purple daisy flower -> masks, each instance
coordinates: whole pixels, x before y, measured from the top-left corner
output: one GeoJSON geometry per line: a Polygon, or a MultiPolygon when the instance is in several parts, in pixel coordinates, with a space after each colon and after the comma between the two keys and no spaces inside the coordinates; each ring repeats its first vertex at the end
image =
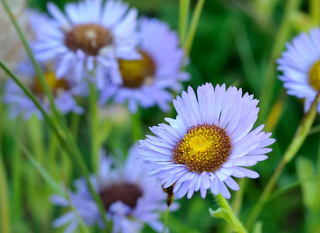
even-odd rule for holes
{"type": "MultiPolygon", "coordinates": [[[[68,114],[70,111],[80,115],[84,109],[77,104],[75,97],[85,96],[87,93],[87,85],[84,83],[77,83],[67,78],[62,78],[58,80],[50,67],[42,64],[41,66],[44,72],[45,78],[54,96],[54,101],[58,110],[64,114],[68,114]]],[[[8,105],[10,118],[15,118],[22,114],[24,119],[29,119],[34,113],[37,117],[42,118],[42,114],[30,99],[25,95],[23,91],[14,81],[10,79],[5,84],[3,101],[8,105]]],[[[28,60],[21,63],[17,68],[16,73],[31,90],[38,99],[46,111],[50,112],[50,104],[48,99],[40,82],[32,63],[28,60]]]]}
{"type": "Polygon", "coordinates": [[[31,19],[31,24],[37,38],[32,47],[38,59],[46,61],[53,58],[55,61],[57,77],[62,77],[68,74],[72,73],[71,78],[76,78],[78,81],[85,76],[90,77],[93,72],[98,88],[104,87],[106,79],[105,73],[107,69],[112,82],[121,84],[122,80],[119,73],[117,59],[139,59],[140,55],[134,50],[137,43],[136,25],[137,9],[129,9],[129,6],[121,1],[107,0],[103,5],[101,0],[86,0],[78,3],[68,3],[65,8],[66,16],[59,10],[56,5],[50,2],[47,7],[52,18],[42,15],[34,15],[31,19]]]}
{"type": "Polygon", "coordinates": [[[173,99],[169,90],[181,91],[182,87],[181,81],[185,81],[189,79],[189,75],[185,72],[180,71],[184,60],[184,52],[179,46],[179,39],[176,33],[170,30],[170,28],[167,24],[155,19],[142,18],[139,23],[141,42],[137,49],[143,59],[137,60],[128,60],[120,59],[119,62],[120,73],[123,81],[121,85],[106,84],[102,91],[100,102],[102,105],[112,97],[116,103],[121,103],[128,102],[128,107],[131,112],[136,112],[139,104],[144,108],[147,108],[157,105],[164,111],[169,111],[169,102],[173,99]]]}
{"type": "MultiPolygon", "coordinates": [[[[141,168],[142,160],[138,159],[138,145],[133,145],[129,152],[127,160],[123,167],[118,167],[114,168],[111,166],[115,165],[110,157],[106,157],[103,152],[101,157],[99,175],[92,178],[93,183],[96,190],[100,196],[105,208],[107,211],[106,215],[108,219],[112,220],[113,224],[112,232],[121,232],[125,233],[140,232],[143,227],[143,224],[147,224],[157,232],[161,232],[163,228],[163,224],[159,221],[160,215],[157,211],[163,211],[167,208],[165,202],[166,196],[160,187],[156,187],[154,183],[145,182],[145,170],[141,168]]],[[[84,180],[76,180],[77,191],[75,193],[71,192],[70,197],[72,203],[85,223],[90,226],[97,224],[102,228],[105,228],[101,219],[98,208],[90,194],[86,184],[84,180]]],[[[53,226],[59,227],[69,223],[65,231],[67,233],[73,232],[78,225],[77,219],[73,212],[69,212],[54,221],[53,226]]],[[[65,207],[69,206],[68,201],[61,196],[55,195],[50,199],[54,204],[65,207]]],[[[177,203],[173,203],[170,210],[174,210],[179,207],[177,203]]]]}
{"type": "Polygon", "coordinates": [[[200,190],[201,195],[204,199],[209,188],[214,195],[222,194],[226,198],[230,198],[230,193],[227,187],[237,191],[239,187],[232,177],[241,178],[245,177],[254,178],[260,177],[258,173],[243,167],[253,166],[259,161],[267,159],[266,153],[269,153],[272,149],[264,147],[271,145],[276,140],[269,138],[271,134],[262,131],[264,124],[252,130],[253,126],[256,121],[259,108],[257,108],[258,100],[253,99],[253,95],[246,93],[242,96],[242,90],[232,87],[225,91],[225,85],[214,87],[208,83],[197,88],[197,96],[191,87],[173,102],[178,114],[176,119],[165,118],[169,125],[163,124],[150,128],[156,136],[147,136],[147,139],[140,141],[140,157],[148,162],[146,167],[149,171],[148,180],[161,179],[161,183],[165,189],[174,186],[173,191],[180,198],[187,194],[188,199],[192,197],[193,193],[200,190]]]}
{"type": "MultiPolygon", "coordinates": [[[[284,82],[284,87],[286,88],[289,95],[297,96],[299,98],[305,98],[305,111],[308,111],[310,109],[311,105],[320,89],[320,31],[319,27],[314,29],[310,30],[310,34],[302,33],[292,40],[292,43],[286,43],[287,50],[282,53],[282,57],[277,61],[279,65],[277,70],[283,71],[283,75],[278,78],[284,82]]],[[[320,112],[320,104],[318,107],[318,112],[320,112]]]]}

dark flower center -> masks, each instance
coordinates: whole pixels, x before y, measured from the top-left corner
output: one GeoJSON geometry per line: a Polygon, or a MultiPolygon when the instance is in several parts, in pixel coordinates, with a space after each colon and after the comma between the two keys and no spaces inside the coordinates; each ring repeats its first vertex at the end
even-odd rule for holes
{"type": "Polygon", "coordinates": [[[81,24],[73,27],[71,31],[66,32],[64,40],[65,40],[65,44],[70,50],[75,51],[80,48],[85,54],[90,55],[96,56],[103,47],[111,45],[113,42],[113,38],[111,32],[107,29],[99,25],[95,24],[81,24]]]}
{"type": "Polygon", "coordinates": [[[122,76],[123,82],[123,86],[130,88],[138,88],[142,86],[144,84],[151,84],[154,78],[156,67],[154,60],[152,59],[150,55],[145,52],[141,50],[138,52],[141,54],[142,58],[141,60],[125,60],[119,59],[119,68],[122,76]]]}
{"type": "MultiPolygon", "coordinates": [[[[57,96],[59,91],[64,90],[69,90],[70,88],[69,84],[64,78],[58,79],[57,80],[56,76],[54,72],[48,72],[44,74],[44,77],[49,87],[53,93],[54,96],[57,96]]],[[[31,87],[32,92],[37,96],[41,98],[45,96],[45,92],[41,83],[38,77],[36,77],[32,86],[31,87]]]]}
{"type": "Polygon", "coordinates": [[[105,188],[101,190],[100,195],[101,198],[103,203],[106,210],[108,210],[111,205],[112,204],[118,201],[120,201],[128,206],[132,207],[130,208],[135,208],[138,200],[143,194],[141,189],[136,185],[131,183],[125,182],[121,182],[119,183],[114,183],[105,188]]]}
{"type": "Polygon", "coordinates": [[[231,141],[229,137],[224,129],[214,125],[205,124],[201,124],[190,128],[184,138],[178,143],[174,149],[173,154],[173,159],[176,164],[184,164],[191,171],[196,173],[209,172],[213,172],[219,169],[222,164],[226,162],[231,153],[231,141]]]}

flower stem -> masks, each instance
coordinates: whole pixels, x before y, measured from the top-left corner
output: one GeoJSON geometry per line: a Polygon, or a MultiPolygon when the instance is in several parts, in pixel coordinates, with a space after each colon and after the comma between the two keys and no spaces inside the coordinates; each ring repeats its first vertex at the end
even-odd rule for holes
{"type": "Polygon", "coordinates": [[[169,216],[169,214],[170,210],[169,212],[170,207],[168,205],[167,207],[164,220],[164,225],[162,233],[165,233],[168,226],[169,216]]]}
{"type": "MultiPolygon", "coordinates": [[[[9,233],[11,232],[10,221],[10,210],[8,194],[9,196],[9,190],[7,182],[6,169],[4,165],[3,155],[2,150],[1,141],[2,143],[3,121],[1,114],[0,117],[0,217],[0,232],[5,233],[9,233]]],[[[0,103],[0,112],[3,113],[2,108],[2,103],[0,103]]]]}
{"type": "Polygon", "coordinates": [[[300,124],[297,130],[293,139],[287,149],[275,172],[269,181],[267,185],[250,215],[246,224],[247,229],[251,229],[251,228],[256,221],[259,215],[263,208],[265,203],[268,199],[282,172],[287,163],[288,163],[292,160],[299,150],[306,138],[315,119],[317,112],[317,108],[319,104],[320,98],[320,91],[316,97],[309,111],[305,115],[300,124]]]}
{"type": "Polygon", "coordinates": [[[135,114],[131,114],[131,118],[132,132],[132,136],[133,142],[135,142],[142,138],[142,134],[141,117],[141,113],[139,108],[135,114]]]}
{"type": "Polygon", "coordinates": [[[188,56],[190,52],[194,39],[196,31],[202,11],[205,0],[198,0],[196,6],[195,11],[193,14],[193,15],[187,37],[184,44],[185,54],[185,56],[188,56]]]}
{"type": "Polygon", "coordinates": [[[97,106],[97,91],[94,83],[90,81],[89,87],[90,85],[90,113],[91,133],[91,153],[93,173],[97,172],[98,168],[99,152],[99,135],[98,137],[99,123],[97,106]]]}
{"type": "Polygon", "coordinates": [[[222,195],[223,194],[218,194],[216,197],[216,199],[221,208],[222,208],[226,211],[227,211],[232,221],[236,228],[238,233],[247,233],[247,231],[241,222],[237,217],[236,215],[231,208],[228,202],[222,195]]]}
{"type": "Polygon", "coordinates": [[[185,41],[185,37],[188,26],[189,11],[190,7],[190,0],[180,0],[179,9],[179,32],[180,40],[183,44],[185,41]]]}

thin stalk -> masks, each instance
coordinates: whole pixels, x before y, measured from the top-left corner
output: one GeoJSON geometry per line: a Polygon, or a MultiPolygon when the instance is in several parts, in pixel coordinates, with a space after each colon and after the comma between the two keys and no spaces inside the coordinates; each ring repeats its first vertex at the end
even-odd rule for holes
{"type": "Polygon", "coordinates": [[[168,206],[166,210],[165,216],[163,217],[165,217],[164,220],[164,225],[162,233],[165,233],[168,226],[169,217],[170,207],[168,206]]]}
{"type": "Polygon", "coordinates": [[[89,190],[93,197],[99,208],[100,213],[105,224],[111,226],[108,229],[112,228],[112,223],[106,219],[105,213],[106,213],[101,200],[95,191],[93,187],[89,178],[90,174],[88,169],[76,144],[72,139],[68,133],[67,134],[68,138],[62,137],[61,132],[57,126],[48,115],[42,107],[38,100],[26,86],[13,74],[11,70],[0,61],[0,66],[15,82],[33,102],[43,115],[44,118],[58,138],[61,145],[68,153],[71,159],[75,162],[75,166],[79,168],[79,169],[85,177],[85,179],[88,185],[89,190]]]}
{"type": "Polygon", "coordinates": [[[56,163],[56,158],[58,146],[57,138],[56,137],[52,132],[53,131],[49,131],[49,169],[50,173],[54,175],[55,179],[57,177],[58,173],[58,167],[56,163]]]}
{"type": "Polygon", "coordinates": [[[216,197],[216,199],[221,208],[222,208],[228,212],[230,217],[231,217],[232,221],[235,225],[238,233],[247,233],[247,231],[241,222],[237,217],[236,215],[231,208],[227,200],[220,194],[219,193],[216,197]]]}
{"type": "Polygon", "coordinates": [[[180,0],[179,9],[179,32],[180,40],[183,44],[184,45],[186,33],[188,26],[188,22],[190,6],[190,0],[180,0]]]}
{"type": "MultiPolygon", "coordinates": [[[[5,169],[2,151],[2,145],[1,147],[2,142],[3,122],[2,115],[0,115],[0,217],[0,232],[5,233],[9,233],[11,232],[10,219],[10,208],[8,194],[9,196],[9,190],[7,182],[6,167],[5,169]]],[[[3,113],[2,110],[2,103],[0,103],[0,112],[3,113]]]]}
{"type": "Polygon", "coordinates": [[[267,69],[263,87],[260,100],[261,106],[259,121],[260,123],[265,121],[272,99],[272,93],[274,92],[276,73],[276,59],[280,56],[285,44],[288,39],[290,35],[291,27],[291,20],[293,13],[300,7],[301,0],[287,0],[286,5],[284,17],[279,28],[272,50],[271,55],[267,69]]]}
{"type": "Polygon", "coordinates": [[[142,138],[142,132],[141,119],[141,115],[140,110],[139,108],[135,114],[131,114],[131,118],[132,132],[132,136],[133,142],[135,142],[142,138]]]}
{"type": "Polygon", "coordinates": [[[34,154],[36,155],[39,162],[41,163],[45,160],[43,160],[44,155],[44,151],[43,144],[44,146],[43,133],[43,123],[40,119],[39,121],[36,116],[34,116],[29,120],[28,125],[28,132],[34,154]]]}
{"type": "Polygon", "coordinates": [[[78,136],[80,117],[80,115],[73,113],[71,115],[71,124],[70,126],[72,134],[74,139],[77,140],[78,136]]]}
{"type": "Polygon", "coordinates": [[[189,54],[194,40],[195,35],[198,25],[199,21],[202,11],[205,0],[198,0],[196,6],[195,11],[193,14],[191,22],[189,31],[188,32],[186,40],[184,44],[185,54],[186,58],[189,54]]]}
{"type": "Polygon", "coordinates": [[[0,220],[1,226],[0,224],[0,229],[2,233],[9,233],[11,232],[10,219],[10,211],[8,193],[9,195],[8,189],[6,173],[6,170],[3,161],[3,156],[1,150],[0,152],[0,214],[1,218],[0,220]]]}
{"type": "Polygon", "coordinates": [[[90,87],[90,123],[91,129],[91,151],[92,165],[93,171],[94,173],[98,171],[99,155],[99,139],[98,141],[99,135],[99,124],[98,113],[97,96],[97,92],[95,84],[91,81],[89,85],[90,87]]]}
{"type": "Polygon", "coordinates": [[[310,111],[306,113],[299,126],[297,130],[293,139],[287,149],[275,172],[269,181],[267,185],[250,215],[246,224],[247,229],[251,229],[251,228],[256,221],[265,204],[277,182],[283,170],[287,163],[288,163],[292,160],[299,150],[306,138],[315,119],[317,113],[317,109],[320,99],[320,94],[319,92],[312,105],[310,111]]]}
{"type": "MultiPolygon", "coordinates": [[[[12,212],[13,220],[18,220],[21,215],[21,207],[22,193],[21,188],[22,182],[22,168],[23,162],[22,162],[20,149],[17,143],[15,142],[13,143],[11,154],[12,152],[12,176],[13,190],[11,199],[12,201],[12,212]]],[[[13,122],[16,124],[15,127],[12,127],[18,136],[19,137],[21,137],[21,123],[20,125],[21,120],[19,119],[18,118],[17,122],[13,122]]]]}

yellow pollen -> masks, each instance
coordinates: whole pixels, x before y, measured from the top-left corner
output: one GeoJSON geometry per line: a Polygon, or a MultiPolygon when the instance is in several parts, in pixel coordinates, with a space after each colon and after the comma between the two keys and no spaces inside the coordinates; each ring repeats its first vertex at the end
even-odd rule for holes
{"type": "Polygon", "coordinates": [[[317,91],[319,91],[320,89],[320,61],[319,61],[315,63],[312,67],[309,73],[309,82],[312,87],[317,91]]]}
{"type": "Polygon", "coordinates": [[[123,86],[130,88],[138,88],[142,86],[143,84],[150,85],[153,81],[154,76],[155,74],[156,66],[154,60],[145,52],[141,50],[139,52],[143,58],[139,60],[124,60],[120,59],[119,62],[119,67],[123,81],[123,86]]]}
{"type": "MultiPolygon", "coordinates": [[[[60,90],[67,90],[70,88],[68,83],[65,79],[61,78],[62,79],[57,79],[54,72],[48,72],[44,74],[45,79],[49,87],[55,96],[58,92],[60,90]]],[[[35,94],[40,97],[46,96],[45,95],[45,93],[40,81],[38,77],[36,77],[33,85],[31,88],[34,94],[35,94]]]]}
{"type": "Polygon", "coordinates": [[[71,31],[66,32],[64,40],[66,45],[70,50],[75,51],[78,49],[80,49],[88,55],[96,56],[103,47],[111,45],[113,42],[113,38],[109,30],[99,25],[95,24],[81,24],[73,27],[71,31]]]}
{"type": "Polygon", "coordinates": [[[205,124],[201,124],[196,126],[189,129],[187,133],[184,137],[177,145],[174,149],[173,154],[173,159],[176,164],[185,164],[189,171],[195,172],[201,174],[203,171],[208,172],[213,172],[219,169],[223,163],[225,163],[230,155],[231,151],[231,140],[224,129],[214,125],[205,124]]]}

